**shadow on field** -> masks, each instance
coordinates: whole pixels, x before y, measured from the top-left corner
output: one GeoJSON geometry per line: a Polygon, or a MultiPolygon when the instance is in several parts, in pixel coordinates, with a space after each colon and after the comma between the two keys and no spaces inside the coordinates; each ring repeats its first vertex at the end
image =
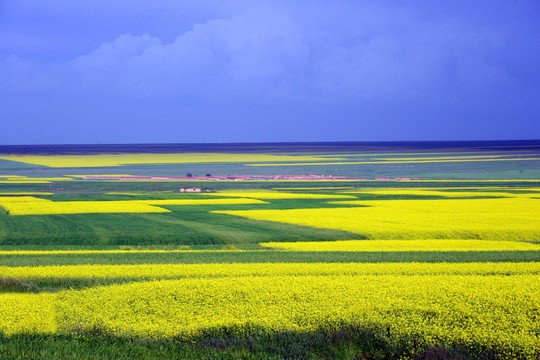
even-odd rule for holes
{"type": "Polygon", "coordinates": [[[495,352],[482,348],[472,349],[450,344],[427,347],[417,338],[390,339],[387,329],[369,329],[346,325],[334,331],[297,332],[289,331],[274,332],[259,328],[232,328],[214,329],[189,339],[181,338],[166,341],[127,337],[118,337],[105,334],[103,330],[97,328],[89,333],[62,335],[38,335],[22,334],[10,336],[0,335],[0,358],[5,359],[187,359],[399,359],[429,360],[442,359],[452,359],[469,360],[475,359],[490,360],[499,358],[495,352]]]}

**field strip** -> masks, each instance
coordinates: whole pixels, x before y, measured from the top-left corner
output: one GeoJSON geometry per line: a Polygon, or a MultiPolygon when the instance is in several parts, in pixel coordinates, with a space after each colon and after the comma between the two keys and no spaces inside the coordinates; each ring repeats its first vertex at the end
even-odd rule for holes
{"type": "MultiPolygon", "coordinates": [[[[0,154],[0,159],[13,161],[56,168],[83,167],[116,167],[124,165],[137,164],[177,164],[200,163],[232,163],[256,162],[303,161],[323,161],[329,159],[325,157],[300,155],[279,155],[244,153],[246,154],[230,153],[184,153],[168,154],[146,153],[129,153],[125,154],[108,154],[86,155],[16,155],[0,154]]],[[[333,157],[337,160],[347,160],[341,157],[333,157]]]]}
{"type": "Polygon", "coordinates": [[[236,249],[232,250],[220,249],[200,249],[202,250],[194,249],[185,250],[181,249],[168,249],[164,250],[160,249],[132,249],[128,250],[116,249],[110,249],[108,250],[0,250],[0,255],[18,256],[17,255],[23,256],[30,255],[74,255],[81,254],[79,255],[90,254],[158,254],[181,253],[212,253],[243,252],[249,250],[236,249]]]}
{"type": "Polygon", "coordinates": [[[112,213],[159,213],[170,212],[170,210],[162,208],[157,205],[220,205],[243,204],[266,204],[266,202],[255,199],[243,198],[221,199],[185,199],[151,200],[93,201],[54,201],[27,196],[17,197],[0,197],[0,207],[4,208],[11,215],[37,215],[60,214],[112,213]]]}
{"type": "Polygon", "coordinates": [[[504,263],[500,262],[470,263],[419,263],[240,263],[200,264],[149,264],[127,265],[70,265],[48,266],[32,266],[16,267],[0,266],[0,277],[30,280],[50,281],[54,282],[69,279],[103,279],[150,280],[186,278],[261,276],[354,275],[495,275],[540,275],[540,262],[512,262],[504,263]]]}
{"type": "Polygon", "coordinates": [[[51,192],[50,192],[0,192],[0,197],[3,196],[50,196],[55,194],[51,192]]]}
{"type": "Polygon", "coordinates": [[[257,167],[264,166],[321,166],[344,165],[357,165],[380,164],[401,164],[424,163],[440,163],[463,162],[487,162],[510,161],[539,161],[540,158],[525,158],[503,159],[497,158],[493,159],[465,159],[459,160],[455,159],[441,160],[408,160],[400,161],[396,160],[382,161],[347,161],[323,162],[279,163],[267,163],[245,164],[245,166],[253,166],[257,167]]]}
{"type": "Polygon", "coordinates": [[[251,198],[267,200],[274,199],[323,199],[356,198],[355,196],[340,194],[316,194],[294,193],[290,193],[278,191],[272,191],[234,190],[229,191],[223,191],[212,193],[201,193],[201,195],[219,196],[226,197],[251,198]]]}
{"type": "Polygon", "coordinates": [[[4,180],[0,180],[0,184],[47,184],[51,183],[51,181],[41,180],[7,180],[9,181],[4,180]]]}
{"type": "Polygon", "coordinates": [[[391,157],[374,157],[373,160],[379,160],[384,161],[391,160],[389,161],[396,160],[402,161],[417,160],[448,160],[471,159],[485,159],[508,158],[525,158],[531,156],[535,156],[530,154],[528,155],[522,155],[524,154],[518,155],[513,154],[511,155],[506,155],[501,154],[497,155],[470,155],[458,156],[460,155],[452,156],[440,156],[426,157],[422,156],[412,157],[401,157],[397,156],[391,157]]]}
{"type": "Polygon", "coordinates": [[[384,195],[402,195],[425,196],[457,197],[520,197],[524,196],[527,197],[531,195],[539,195],[534,190],[528,193],[515,193],[505,192],[501,190],[495,191],[444,191],[440,190],[418,189],[376,189],[371,190],[355,190],[345,191],[342,193],[353,194],[361,194],[384,195]]]}
{"type": "Polygon", "coordinates": [[[338,186],[330,187],[332,186],[328,187],[273,187],[272,190],[335,190],[352,189],[355,187],[351,186],[338,186]]]}
{"type": "Polygon", "coordinates": [[[259,245],[275,249],[303,251],[334,251],[375,252],[379,251],[383,252],[422,251],[528,251],[533,250],[540,251],[540,244],[515,241],[464,240],[445,240],[438,239],[434,240],[356,240],[312,242],[275,242],[259,243],[259,245]]]}

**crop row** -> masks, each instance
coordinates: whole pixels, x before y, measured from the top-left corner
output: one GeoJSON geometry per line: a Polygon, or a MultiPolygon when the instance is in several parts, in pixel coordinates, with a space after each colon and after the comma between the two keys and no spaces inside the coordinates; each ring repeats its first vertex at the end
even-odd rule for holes
{"type": "Polygon", "coordinates": [[[46,279],[50,280],[59,279],[121,278],[135,280],[164,279],[190,277],[212,277],[275,276],[292,275],[290,276],[323,275],[347,276],[352,275],[375,275],[379,276],[394,275],[518,275],[540,275],[540,263],[536,262],[462,263],[415,263],[270,263],[174,264],[103,265],[30,266],[18,267],[0,266],[0,277],[22,279],[46,279]]]}
{"type": "Polygon", "coordinates": [[[276,242],[260,243],[261,246],[277,249],[304,251],[339,251],[370,252],[379,251],[383,252],[408,251],[518,251],[535,250],[540,251],[540,244],[517,241],[464,240],[435,240],[355,240],[333,241],[280,242],[276,242]]]}
{"type": "Polygon", "coordinates": [[[110,213],[152,213],[171,212],[156,205],[203,205],[258,204],[266,203],[260,200],[245,198],[217,199],[177,199],[155,200],[137,200],[115,201],[55,201],[27,196],[22,196],[18,197],[0,197],[0,207],[4,208],[11,215],[35,215],[58,214],[110,213]]]}

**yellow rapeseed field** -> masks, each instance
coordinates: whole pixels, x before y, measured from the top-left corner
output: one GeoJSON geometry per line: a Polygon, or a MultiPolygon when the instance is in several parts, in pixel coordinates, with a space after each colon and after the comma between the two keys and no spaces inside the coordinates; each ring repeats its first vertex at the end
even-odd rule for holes
{"type": "MultiPolygon", "coordinates": [[[[244,154],[212,153],[189,153],[167,154],[137,153],[129,153],[127,154],[108,154],[86,155],[18,155],[0,154],[0,159],[58,168],[81,167],[112,167],[133,164],[157,164],[180,163],[218,163],[225,162],[229,163],[262,162],[318,161],[328,159],[323,157],[302,155],[277,155],[248,153],[244,154]]],[[[334,158],[341,161],[344,158],[334,158]]]]}
{"type": "Polygon", "coordinates": [[[170,210],[142,203],[127,201],[80,201],[58,202],[31,197],[0,197],[0,206],[10,213],[10,215],[34,215],[57,214],[72,214],[95,213],[149,213],[170,212],[170,210]]]}
{"type": "Polygon", "coordinates": [[[526,197],[531,194],[519,194],[503,191],[505,190],[471,191],[448,191],[425,188],[421,189],[399,189],[393,188],[391,189],[379,189],[353,190],[347,191],[344,193],[353,194],[362,194],[385,195],[401,195],[424,196],[456,197],[517,197],[522,196],[526,197]]]}
{"type": "Polygon", "coordinates": [[[157,338],[190,338],[202,331],[234,326],[239,331],[259,326],[269,330],[311,331],[321,329],[336,329],[347,323],[382,329],[392,338],[414,336],[418,342],[434,346],[447,343],[461,344],[468,347],[483,347],[500,350],[504,358],[522,357],[533,360],[539,353],[538,331],[540,327],[536,318],[540,304],[540,289],[537,275],[451,275],[406,275],[366,276],[358,275],[320,276],[253,276],[212,279],[184,279],[105,286],[79,291],[59,292],[56,304],[56,317],[60,331],[89,330],[99,328],[108,333],[157,338]]]}
{"type": "Polygon", "coordinates": [[[8,183],[6,184],[15,183],[39,183],[55,181],[69,181],[74,179],[70,177],[32,177],[13,175],[0,175],[0,180],[2,180],[0,183],[8,183]]]}
{"type": "Polygon", "coordinates": [[[110,213],[156,213],[169,212],[171,211],[154,205],[208,205],[231,204],[264,204],[265,202],[259,200],[242,198],[238,199],[182,199],[160,200],[136,200],[114,201],[54,201],[27,196],[13,197],[0,197],[0,207],[4,208],[11,215],[35,215],[58,214],[110,213]]]}
{"type": "Polygon", "coordinates": [[[222,277],[267,276],[288,275],[292,276],[319,275],[454,275],[484,275],[503,274],[540,275],[540,263],[533,262],[513,263],[502,262],[498,263],[491,263],[484,263],[240,263],[230,264],[226,263],[218,264],[148,264],[126,265],[90,265],[32,266],[16,267],[0,266],[0,277],[32,280],[41,279],[109,279],[152,280],[192,277],[222,277]]]}
{"type": "Polygon", "coordinates": [[[392,157],[376,157],[372,160],[391,160],[389,161],[396,160],[404,161],[413,160],[445,160],[468,159],[479,159],[500,158],[502,157],[507,158],[511,156],[525,156],[523,155],[500,155],[502,154],[496,155],[483,155],[479,154],[477,155],[473,155],[451,156],[444,155],[438,156],[426,156],[406,157],[402,157],[396,155],[392,157]]]}
{"type": "Polygon", "coordinates": [[[277,249],[303,251],[328,251],[379,252],[414,251],[527,251],[535,250],[540,251],[540,244],[512,241],[467,240],[439,240],[359,240],[337,241],[307,242],[274,242],[260,243],[261,246],[277,249]]]}
{"type": "Polygon", "coordinates": [[[0,267],[0,277],[10,277],[29,281],[53,279],[126,279],[139,282],[102,286],[80,290],[65,290],[58,293],[27,294],[17,293],[0,294],[0,331],[7,334],[30,333],[74,333],[97,330],[121,336],[131,335],[161,339],[179,338],[190,339],[202,332],[232,327],[238,332],[260,327],[272,331],[292,330],[297,331],[337,330],[346,323],[384,331],[392,340],[412,336],[418,344],[430,346],[457,344],[467,347],[494,349],[501,353],[503,359],[523,358],[533,360],[540,354],[538,312],[540,308],[539,262],[521,263],[335,263],[183,264],[32,266],[28,267],[0,267]]]}
{"type": "Polygon", "coordinates": [[[50,192],[0,192],[0,197],[3,196],[39,196],[46,195],[44,196],[54,195],[54,193],[50,192]]]}
{"type": "Polygon", "coordinates": [[[46,184],[51,183],[50,181],[42,180],[0,180],[0,184],[46,184]]]}
{"type": "Polygon", "coordinates": [[[50,293],[28,294],[24,293],[0,293],[0,331],[8,335],[24,333],[54,333],[56,330],[56,324],[54,302],[56,298],[56,294],[50,293]]]}
{"type": "Polygon", "coordinates": [[[403,239],[475,239],[498,240],[538,240],[540,236],[540,223],[537,218],[540,213],[540,200],[522,197],[517,198],[416,200],[391,200],[347,201],[333,202],[337,204],[355,205],[358,207],[272,210],[258,210],[212,211],[216,213],[234,215],[252,219],[282,222],[292,224],[346,231],[359,234],[366,238],[398,240],[403,239]]]}
{"type": "Polygon", "coordinates": [[[339,190],[348,189],[352,189],[355,187],[349,186],[336,186],[334,187],[287,187],[283,188],[279,187],[273,187],[272,190],[339,190]]]}
{"type": "Polygon", "coordinates": [[[369,161],[352,161],[314,162],[268,163],[245,164],[248,166],[309,166],[336,165],[355,165],[378,164],[403,164],[426,163],[437,163],[442,162],[446,163],[461,162],[482,162],[515,161],[539,161],[540,158],[492,158],[470,159],[433,159],[423,160],[420,158],[413,160],[400,160],[396,159],[381,161],[377,160],[369,161]]]}

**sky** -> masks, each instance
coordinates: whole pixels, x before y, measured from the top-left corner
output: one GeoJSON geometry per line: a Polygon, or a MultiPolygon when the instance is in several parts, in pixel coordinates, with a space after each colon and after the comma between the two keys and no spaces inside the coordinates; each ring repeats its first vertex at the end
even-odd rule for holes
{"type": "Polygon", "coordinates": [[[540,139],[540,1],[482,0],[472,1],[384,0],[285,0],[281,1],[237,0],[115,0],[0,0],[0,144],[196,143],[229,142],[465,140],[540,139]]]}

